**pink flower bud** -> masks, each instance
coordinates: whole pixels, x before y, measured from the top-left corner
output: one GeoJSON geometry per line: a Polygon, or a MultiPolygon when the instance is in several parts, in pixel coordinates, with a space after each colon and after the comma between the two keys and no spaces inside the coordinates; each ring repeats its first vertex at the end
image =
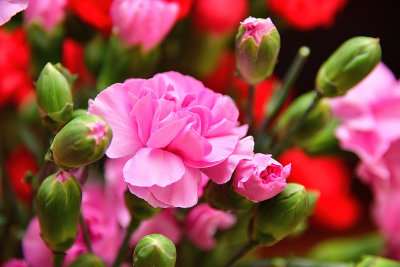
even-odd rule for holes
{"type": "Polygon", "coordinates": [[[226,229],[231,227],[236,221],[235,217],[232,214],[211,208],[208,204],[200,204],[193,208],[188,214],[185,220],[186,233],[187,233],[189,239],[200,248],[206,250],[212,249],[215,245],[216,242],[213,236],[218,229],[226,229]]]}
{"type": "Polygon", "coordinates": [[[146,51],[150,50],[157,45],[163,40],[177,20],[179,11],[179,5],[174,2],[169,2],[162,0],[114,0],[111,6],[111,14],[112,20],[115,30],[125,43],[132,45],[142,45],[144,50],[146,51]]]}
{"type": "Polygon", "coordinates": [[[266,155],[258,153],[250,160],[242,160],[239,164],[234,175],[233,186],[236,191],[254,201],[263,201],[272,198],[283,190],[286,186],[286,179],[290,173],[290,164],[284,167],[278,162],[271,157],[271,155],[266,155]]]}
{"type": "Polygon", "coordinates": [[[270,18],[265,19],[259,19],[252,17],[248,17],[246,20],[240,23],[246,30],[243,39],[246,39],[250,37],[253,37],[256,42],[257,45],[259,45],[264,35],[265,34],[269,34],[275,27],[270,18]]]}
{"type": "Polygon", "coordinates": [[[49,31],[53,29],[59,21],[60,22],[64,17],[65,15],[65,7],[68,1],[64,0],[30,0],[28,7],[25,12],[25,22],[29,24],[37,20],[45,29],[49,31]]]}

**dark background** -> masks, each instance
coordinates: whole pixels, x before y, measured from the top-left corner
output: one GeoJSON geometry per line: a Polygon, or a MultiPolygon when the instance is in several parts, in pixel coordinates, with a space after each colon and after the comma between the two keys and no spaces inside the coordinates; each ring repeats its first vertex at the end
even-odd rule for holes
{"type": "Polygon", "coordinates": [[[296,92],[301,92],[313,89],[314,78],[321,63],[343,42],[352,37],[361,35],[380,38],[382,50],[382,60],[393,72],[398,79],[400,76],[400,0],[348,0],[347,4],[341,12],[337,15],[334,26],[327,28],[321,28],[311,31],[300,31],[290,28],[280,31],[281,39],[281,51],[279,57],[279,62],[276,67],[276,72],[278,76],[282,77],[291,61],[297,52],[297,48],[303,45],[308,45],[311,49],[311,54],[296,84],[296,92]]]}

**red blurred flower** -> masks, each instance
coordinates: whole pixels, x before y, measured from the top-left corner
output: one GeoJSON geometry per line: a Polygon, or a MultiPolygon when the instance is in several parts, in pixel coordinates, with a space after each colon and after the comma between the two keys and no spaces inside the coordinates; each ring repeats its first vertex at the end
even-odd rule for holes
{"type": "Polygon", "coordinates": [[[111,30],[112,24],[110,14],[110,7],[113,0],[68,0],[68,8],[75,14],[83,21],[88,24],[96,28],[106,34],[108,34],[111,30]]]}
{"type": "Polygon", "coordinates": [[[78,81],[83,83],[90,82],[92,78],[85,64],[84,55],[84,47],[78,42],[71,38],[67,38],[63,41],[62,48],[62,62],[63,66],[67,68],[72,74],[78,74],[78,81]]]}
{"type": "Polygon", "coordinates": [[[210,32],[214,34],[222,34],[236,30],[239,26],[240,21],[244,19],[248,13],[249,8],[247,0],[197,0],[194,4],[194,21],[195,25],[198,30],[203,31],[210,32]]]}
{"type": "Polygon", "coordinates": [[[193,0],[166,0],[169,2],[175,2],[179,4],[180,8],[180,10],[178,16],[178,20],[182,19],[186,17],[187,17],[190,12],[191,8],[192,8],[193,0]]]}
{"type": "Polygon", "coordinates": [[[330,0],[326,1],[316,0],[267,0],[267,5],[270,7],[271,11],[282,17],[289,23],[293,26],[300,29],[305,30],[309,30],[319,26],[330,26],[334,23],[335,16],[346,4],[347,0],[330,0]]]}
{"type": "Polygon", "coordinates": [[[21,200],[27,203],[32,200],[32,189],[24,180],[25,175],[28,170],[34,174],[38,172],[38,168],[37,163],[35,158],[25,146],[19,146],[12,151],[5,159],[5,170],[11,186],[15,195],[21,200]]]}
{"type": "Polygon", "coordinates": [[[345,230],[355,225],[358,221],[360,217],[360,205],[357,199],[351,195],[350,187],[352,175],[349,168],[344,161],[337,157],[325,155],[312,157],[308,155],[299,148],[293,148],[286,151],[280,156],[279,161],[283,164],[292,163],[291,173],[287,181],[303,184],[308,189],[318,190],[320,194],[313,216],[314,223],[336,230],[345,230]]]}
{"type": "Polygon", "coordinates": [[[19,106],[24,100],[33,90],[33,82],[29,72],[30,56],[30,52],[24,31],[20,28],[10,32],[1,27],[0,32],[0,108],[8,104],[13,103],[19,106]]]}

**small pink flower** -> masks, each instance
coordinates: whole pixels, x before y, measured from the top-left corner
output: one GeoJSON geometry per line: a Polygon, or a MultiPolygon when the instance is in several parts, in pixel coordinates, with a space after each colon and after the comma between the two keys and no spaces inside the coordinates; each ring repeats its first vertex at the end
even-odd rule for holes
{"type": "Polygon", "coordinates": [[[65,7],[67,3],[67,0],[29,0],[29,5],[25,12],[25,22],[29,24],[36,21],[40,22],[41,24],[46,30],[51,31],[56,25],[59,22],[64,18],[65,14],[65,7]]]}
{"type": "Polygon", "coordinates": [[[20,259],[13,258],[8,261],[8,262],[1,265],[3,267],[28,267],[27,263],[21,259],[20,259]]]}
{"type": "Polygon", "coordinates": [[[109,124],[113,133],[113,139],[105,154],[111,158],[118,158],[126,161],[123,167],[123,177],[132,193],[145,200],[155,207],[192,207],[198,202],[198,188],[204,175],[216,183],[224,183],[229,180],[239,160],[243,158],[251,157],[253,148],[253,142],[251,138],[240,139],[244,137],[247,131],[247,126],[239,126],[238,118],[239,112],[232,99],[205,88],[203,84],[189,76],[185,76],[175,72],[159,74],[148,80],[138,79],[130,79],[121,84],[112,85],[100,93],[90,104],[89,113],[102,116],[109,124]],[[213,170],[208,171],[212,166],[213,170]]]}
{"type": "Polygon", "coordinates": [[[233,186],[236,191],[254,201],[263,201],[272,198],[283,190],[286,186],[286,179],[290,173],[290,164],[284,167],[278,162],[271,157],[271,155],[266,155],[258,153],[250,160],[242,160],[237,167],[234,175],[233,186]]]}
{"type": "Polygon", "coordinates": [[[111,17],[115,29],[124,42],[130,45],[142,45],[144,50],[146,51],[150,50],[161,42],[172,28],[177,20],[179,12],[179,5],[174,2],[169,2],[165,0],[114,0],[111,6],[111,17]]]}
{"type": "Polygon", "coordinates": [[[26,9],[28,5],[28,0],[1,0],[0,3],[0,26],[7,22],[17,13],[26,9]]]}
{"type": "Polygon", "coordinates": [[[216,241],[213,237],[218,229],[223,230],[229,228],[235,224],[236,218],[232,214],[211,208],[208,204],[200,204],[193,208],[188,214],[185,220],[185,225],[186,233],[189,239],[197,246],[202,249],[207,250],[212,249],[215,245],[216,241]]]}
{"type": "MultiPolygon", "coordinates": [[[[123,234],[119,227],[114,210],[114,204],[106,198],[102,189],[98,184],[85,184],[83,189],[82,210],[85,221],[88,228],[89,235],[94,253],[101,256],[107,264],[111,264],[117,254],[123,234]]],[[[52,266],[51,259],[51,252],[40,237],[40,229],[37,217],[34,217],[29,224],[22,242],[22,246],[24,254],[24,258],[30,267],[48,267],[52,266]]],[[[81,228],[79,228],[77,238],[73,246],[67,251],[67,255],[65,261],[67,265],[80,255],[88,251],[81,228]]]]}
{"type": "Polygon", "coordinates": [[[161,234],[170,239],[173,243],[177,244],[180,241],[182,234],[180,227],[176,218],[172,213],[171,209],[165,209],[158,214],[154,217],[148,220],[142,222],[138,228],[132,236],[131,241],[132,244],[137,244],[140,240],[142,238],[147,235],[156,233],[161,234]]]}
{"type": "Polygon", "coordinates": [[[253,37],[257,45],[258,44],[259,45],[264,35],[268,35],[272,29],[276,28],[275,27],[270,18],[264,19],[259,19],[251,17],[248,17],[245,21],[241,22],[241,24],[246,30],[245,34],[243,38],[244,39],[246,39],[250,37],[253,37]]]}

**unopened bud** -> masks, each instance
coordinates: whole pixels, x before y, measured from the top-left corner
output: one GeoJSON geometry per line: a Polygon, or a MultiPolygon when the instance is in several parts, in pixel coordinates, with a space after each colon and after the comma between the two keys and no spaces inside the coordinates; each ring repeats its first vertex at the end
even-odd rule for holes
{"type": "Polygon", "coordinates": [[[247,209],[255,204],[255,202],[250,200],[246,197],[236,192],[233,187],[231,182],[223,184],[217,184],[210,181],[204,189],[204,197],[209,204],[214,208],[221,210],[243,210],[247,209]]]}
{"type": "Polygon", "coordinates": [[[70,248],[73,244],[77,235],[82,195],[81,187],[78,181],[73,176],[66,172],[59,172],[48,177],[43,181],[38,190],[36,200],[37,209],[41,235],[42,238],[48,247],[54,252],[64,252],[70,248]]]}
{"type": "Polygon", "coordinates": [[[359,36],[350,39],[344,43],[323,63],[318,72],[316,79],[316,88],[323,96],[334,97],[344,95],[347,91],[353,87],[367,76],[381,60],[381,48],[379,43],[379,39],[375,38],[359,36]]]}
{"type": "Polygon", "coordinates": [[[293,232],[299,224],[306,220],[311,213],[315,203],[314,197],[309,196],[303,185],[293,183],[289,183],[283,191],[273,198],[260,203],[260,204],[251,225],[251,239],[263,245],[270,246],[281,240],[293,232]],[[312,199],[314,203],[308,203],[312,199]]]}
{"type": "MultiPolygon", "coordinates": [[[[319,101],[313,110],[308,114],[300,128],[296,132],[294,136],[294,142],[298,141],[303,142],[311,138],[326,126],[330,120],[332,116],[328,99],[322,97],[319,101]]],[[[275,127],[274,130],[278,137],[284,137],[293,124],[302,117],[311,104],[315,97],[315,92],[311,91],[298,97],[285,111],[280,118],[275,127]]]]}
{"type": "Polygon", "coordinates": [[[148,202],[143,199],[140,198],[133,194],[128,190],[126,190],[124,194],[124,196],[125,204],[133,220],[140,221],[149,219],[153,217],[161,211],[161,208],[155,208],[151,206],[148,202]]]}
{"type": "Polygon", "coordinates": [[[104,119],[102,117],[95,115],[82,115],[72,120],[60,130],[54,139],[51,148],[53,160],[60,168],[69,169],[80,167],[89,164],[98,160],[103,156],[111,141],[112,135],[111,129],[104,119]]]}
{"type": "Polygon", "coordinates": [[[161,267],[174,267],[176,260],[176,250],[175,246],[171,240],[164,236],[160,234],[152,234],[146,236],[142,238],[136,246],[134,252],[133,261],[134,267],[152,267],[156,266],[161,267]]]}
{"type": "Polygon", "coordinates": [[[83,254],[76,258],[70,265],[69,263],[68,267],[106,267],[106,265],[103,260],[99,257],[93,254],[83,254]]]}
{"type": "Polygon", "coordinates": [[[356,267],[400,267],[400,262],[396,261],[381,257],[369,255],[365,255],[367,256],[363,256],[362,260],[358,263],[357,262],[356,267]]]}
{"type": "Polygon", "coordinates": [[[249,16],[240,26],[236,38],[236,47],[235,51],[236,57],[236,66],[241,78],[248,84],[255,85],[270,77],[273,72],[277,59],[280,48],[280,36],[276,28],[270,18],[266,19],[257,19],[249,16]]]}
{"type": "Polygon", "coordinates": [[[71,90],[71,86],[66,77],[54,66],[50,63],[47,63],[41,72],[37,81],[37,102],[39,113],[44,123],[53,131],[57,131],[71,119],[73,110],[73,103],[71,90]]]}

